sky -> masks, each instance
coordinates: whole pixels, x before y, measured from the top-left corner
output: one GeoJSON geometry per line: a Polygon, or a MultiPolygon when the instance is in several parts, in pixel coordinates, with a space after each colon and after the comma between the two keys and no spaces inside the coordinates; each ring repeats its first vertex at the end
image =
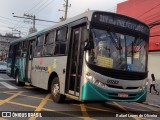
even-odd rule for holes
{"type": "MultiPolygon", "coordinates": [[[[16,16],[24,17],[24,14],[35,15],[37,19],[41,19],[51,21],[59,22],[59,20],[63,15],[64,17],[64,11],[58,11],[60,10],[64,10],[64,8],[65,0],[0,0],[0,32],[3,36],[6,33],[14,33],[15,36],[18,32],[16,31],[21,31],[22,35],[20,36],[24,36],[27,35],[29,30],[33,25],[31,20],[29,20],[21,18],[13,17],[13,12],[15,17],[16,16]]],[[[119,3],[126,1],[127,0],[68,0],[70,6],[68,10],[68,16],[66,17],[70,18],[88,10],[96,10],[107,11],[116,12],[116,5],[119,3]]],[[[55,24],[57,24],[56,23],[37,21],[36,22],[35,26],[38,31],[46,28],[55,24]]]]}

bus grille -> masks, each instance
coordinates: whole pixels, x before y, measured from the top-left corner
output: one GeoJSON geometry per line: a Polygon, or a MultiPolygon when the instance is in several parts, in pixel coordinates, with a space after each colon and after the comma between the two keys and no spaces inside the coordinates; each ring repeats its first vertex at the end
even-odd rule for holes
{"type": "MultiPolygon", "coordinates": [[[[112,88],[121,89],[125,89],[121,86],[118,86],[106,84],[108,87],[112,88]]],[[[128,88],[124,88],[127,89],[132,90],[140,88],[138,87],[126,87],[128,88]]]]}

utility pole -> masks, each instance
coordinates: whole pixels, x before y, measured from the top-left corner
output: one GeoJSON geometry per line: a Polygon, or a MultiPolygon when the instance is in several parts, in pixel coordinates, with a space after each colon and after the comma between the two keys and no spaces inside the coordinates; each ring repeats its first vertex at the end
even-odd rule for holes
{"type": "Polygon", "coordinates": [[[68,1],[69,0],[64,0],[65,4],[64,5],[65,10],[60,10],[59,8],[59,11],[63,11],[64,13],[64,18],[62,17],[61,19],[60,17],[61,21],[62,21],[67,19],[68,9],[70,7],[71,7],[71,3],[70,6],[68,1]]]}
{"type": "Polygon", "coordinates": [[[68,0],[64,1],[66,2],[65,7],[65,12],[64,19],[66,20],[67,19],[68,7],[68,0]]]}
{"type": "Polygon", "coordinates": [[[33,33],[36,32],[35,23],[35,17],[36,19],[35,15],[31,15],[24,13],[24,17],[25,16],[31,19],[32,21],[33,19],[33,33]]]}
{"type": "Polygon", "coordinates": [[[20,18],[29,19],[33,21],[33,32],[36,32],[35,23],[36,20],[41,21],[48,22],[57,23],[59,22],[45,20],[40,19],[36,19],[36,16],[34,15],[24,14],[24,17],[18,16],[16,16],[15,17],[14,13],[12,13],[14,16],[12,17],[14,17],[20,18]]]}

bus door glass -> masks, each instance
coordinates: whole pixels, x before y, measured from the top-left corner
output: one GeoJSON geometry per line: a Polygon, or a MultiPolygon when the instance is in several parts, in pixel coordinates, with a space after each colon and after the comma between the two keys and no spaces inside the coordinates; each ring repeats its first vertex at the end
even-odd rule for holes
{"type": "Polygon", "coordinates": [[[81,35],[82,27],[78,28],[76,28],[72,29],[71,38],[69,45],[68,56],[68,62],[67,66],[68,64],[67,71],[68,71],[66,79],[67,79],[67,93],[77,96],[79,96],[80,88],[80,82],[82,71],[83,51],[82,53],[83,48],[83,45],[81,39],[81,35]]]}
{"type": "Polygon", "coordinates": [[[30,83],[31,77],[32,63],[34,50],[35,46],[35,39],[29,41],[28,51],[26,65],[27,65],[26,70],[26,77],[30,83]]]}

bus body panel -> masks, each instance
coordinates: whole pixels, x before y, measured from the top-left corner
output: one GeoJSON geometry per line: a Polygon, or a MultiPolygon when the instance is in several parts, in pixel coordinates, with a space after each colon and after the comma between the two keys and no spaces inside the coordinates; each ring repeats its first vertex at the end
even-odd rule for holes
{"type": "Polygon", "coordinates": [[[32,69],[33,67],[31,74],[31,82],[33,86],[34,84],[34,86],[42,88],[47,90],[48,88],[48,81],[51,73],[54,72],[58,75],[59,80],[60,84],[60,92],[63,93],[64,93],[65,77],[65,73],[62,72],[66,70],[66,65],[67,57],[65,56],[61,56],[57,57],[49,57],[37,58],[33,58],[32,69]],[[63,66],[64,67],[59,67],[59,66],[63,66]]]}
{"type": "Polygon", "coordinates": [[[82,88],[82,95],[81,100],[85,101],[86,100],[101,101],[110,101],[125,102],[144,102],[146,100],[147,92],[147,86],[143,92],[134,91],[136,92],[132,91],[134,90],[127,91],[129,90],[123,91],[121,91],[114,89],[111,90],[103,89],[97,86],[92,84],[89,82],[87,82],[82,88]],[[118,97],[118,93],[120,93],[121,92],[126,92],[128,93],[128,97],[124,98],[118,97]]]}

